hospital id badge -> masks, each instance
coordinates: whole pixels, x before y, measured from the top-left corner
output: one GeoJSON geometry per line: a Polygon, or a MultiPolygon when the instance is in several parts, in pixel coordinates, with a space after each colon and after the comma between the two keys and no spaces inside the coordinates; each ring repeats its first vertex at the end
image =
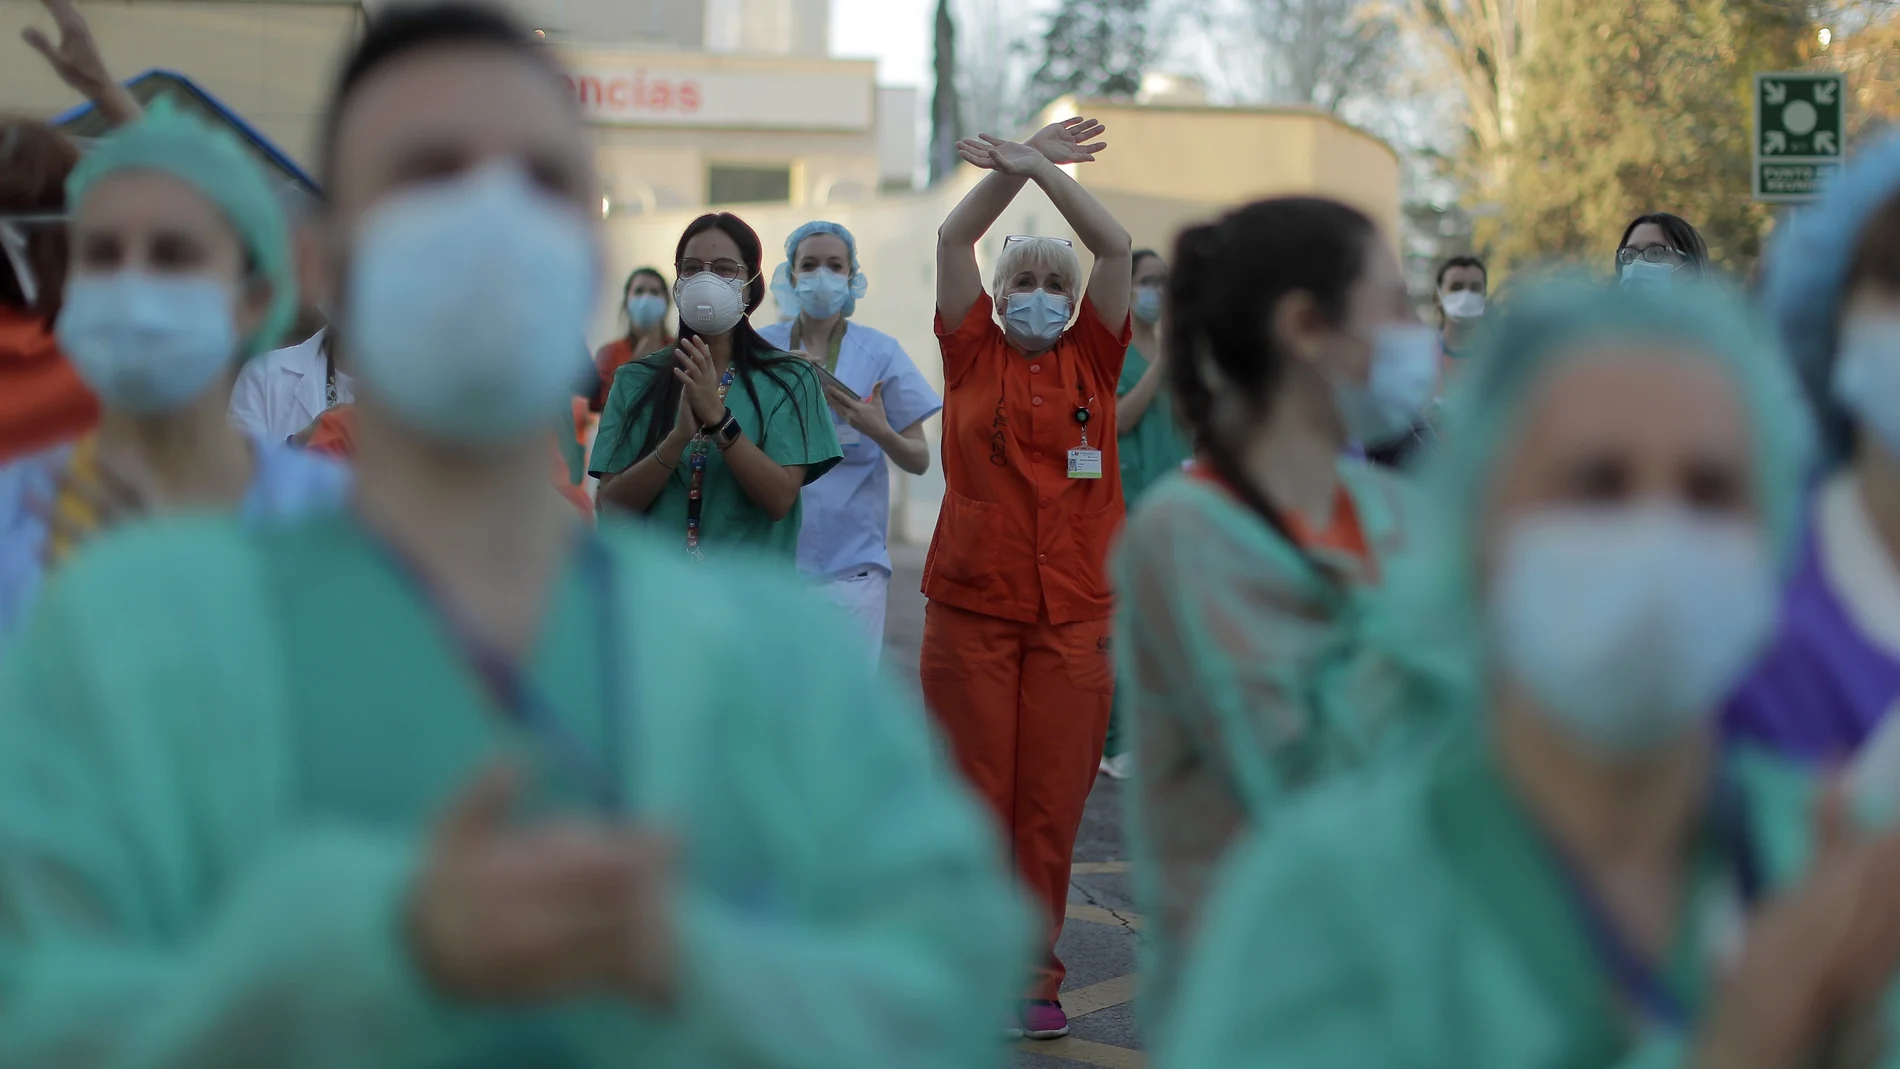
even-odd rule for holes
{"type": "Polygon", "coordinates": [[[1070,449],[1067,454],[1068,462],[1067,477],[1073,479],[1098,479],[1102,477],[1102,454],[1100,450],[1087,447],[1070,449]]]}

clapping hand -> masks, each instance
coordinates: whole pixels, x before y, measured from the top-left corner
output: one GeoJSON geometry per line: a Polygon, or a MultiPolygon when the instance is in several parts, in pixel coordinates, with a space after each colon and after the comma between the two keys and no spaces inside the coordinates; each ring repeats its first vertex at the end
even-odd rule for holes
{"type": "Polygon", "coordinates": [[[703,339],[681,338],[676,349],[676,356],[679,366],[674,369],[674,375],[683,383],[683,396],[698,427],[711,427],[723,418],[725,406],[719,390],[721,375],[715,368],[710,349],[703,339]]]}
{"type": "Polygon", "coordinates": [[[874,437],[891,429],[881,393],[884,383],[880,382],[873,386],[870,397],[861,399],[827,382],[824,387],[826,401],[850,426],[862,433],[874,437]]]}
{"type": "Polygon", "coordinates": [[[672,1000],[676,984],[676,937],[671,911],[674,844],[656,833],[566,823],[518,826],[507,818],[521,783],[514,770],[496,766],[468,785],[434,831],[426,862],[411,893],[407,922],[409,946],[423,972],[444,995],[481,1003],[529,1005],[594,993],[614,993],[644,1005],[665,1006],[672,1000]]]}

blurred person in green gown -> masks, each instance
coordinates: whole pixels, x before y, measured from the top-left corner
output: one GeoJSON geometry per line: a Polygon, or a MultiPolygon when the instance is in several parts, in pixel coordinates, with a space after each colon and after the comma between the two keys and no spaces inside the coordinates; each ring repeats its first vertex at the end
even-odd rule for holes
{"type": "MultiPolygon", "coordinates": [[[[1192,451],[1177,427],[1161,330],[1168,268],[1160,254],[1150,248],[1133,252],[1133,338],[1127,350],[1117,389],[1116,413],[1120,469],[1126,506],[1131,512],[1141,496],[1163,476],[1180,471],[1192,451]]],[[[1118,689],[1100,770],[1116,779],[1127,779],[1133,768],[1133,756],[1126,727],[1125,699],[1118,689]]]]}
{"type": "Polygon", "coordinates": [[[1407,433],[1436,380],[1434,332],[1416,320],[1397,261],[1366,216],[1342,204],[1314,198],[1278,198],[1254,203],[1182,234],[1174,257],[1167,348],[1172,391],[1202,455],[1192,472],[1164,475],[1134,508],[1116,555],[1118,694],[1128,713],[1137,770],[1128,797],[1128,827],[1138,903],[1148,921],[1140,1011],[1152,1035],[1162,1028],[1209,882],[1230,845],[1247,830],[1267,823],[1288,798],[1364,761],[1384,734],[1320,699],[1323,683],[1352,660],[1365,598],[1406,536],[1403,477],[1346,454],[1349,441],[1407,433]]]}
{"type": "Polygon", "coordinates": [[[1157,1064],[1168,1069],[1289,1067],[1794,1069],[1807,1066],[1900,1065],[1880,1026],[1895,1020],[1889,985],[1900,957],[1900,838],[1850,821],[1844,796],[1765,754],[1718,747],[1712,714],[1773,633],[1780,577],[1791,558],[1811,437],[1789,368],[1736,297],[1703,284],[1663,292],[1550,282],[1522,294],[1484,334],[1449,403],[1455,429],[1427,475],[1434,509],[1422,516],[1369,627],[1369,642],[1404,668],[1404,711],[1443,717],[1446,739],[1320,792],[1237,851],[1212,900],[1157,1064]]]}
{"type": "Polygon", "coordinates": [[[0,670],[0,1066],[357,1067],[979,1067],[1003,1058],[999,1033],[1028,950],[1026,917],[979,811],[932,755],[920,709],[863,666],[844,624],[765,564],[692,569],[673,544],[609,526],[596,535],[547,491],[546,418],[572,392],[599,277],[592,150],[552,56],[506,17],[479,6],[398,7],[374,17],[341,74],[323,139],[328,197],[322,238],[305,265],[348,345],[358,379],[356,492],[348,509],[269,525],[184,517],[108,534],[75,558],[41,601],[0,670]]]}

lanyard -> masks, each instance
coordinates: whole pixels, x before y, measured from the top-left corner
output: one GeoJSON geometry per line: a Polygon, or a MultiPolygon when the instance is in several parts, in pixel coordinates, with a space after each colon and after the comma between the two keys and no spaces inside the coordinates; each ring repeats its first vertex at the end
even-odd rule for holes
{"type": "Polygon", "coordinates": [[[325,391],[325,409],[334,408],[338,402],[338,395],[336,373],[333,353],[327,336],[322,344],[326,364],[325,391]]]}
{"type": "MultiPolygon", "coordinates": [[[[1675,1034],[1687,1033],[1692,1023],[1691,1010],[1650,960],[1633,947],[1605,904],[1563,852],[1547,839],[1547,847],[1599,960],[1621,994],[1649,1024],[1675,1034]]],[[[1719,850],[1733,868],[1733,876],[1745,913],[1759,901],[1763,890],[1760,866],[1747,825],[1746,804],[1736,783],[1725,777],[1717,781],[1711,801],[1711,820],[1719,850]]]]}
{"type": "Polygon", "coordinates": [[[627,713],[619,601],[615,593],[613,558],[602,540],[592,535],[582,537],[579,551],[587,585],[593,590],[598,640],[598,668],[605,722],[605,752],[611,764],[589,750],[567,727],[518,661],[475,632],[467,616],[450,605],[414,560],[386,540],[372,535],[371,540],[430,608],[468,667],[502,715],[549,750],[570,775],[585,785],[588,793],[607,815],[624,815],[625,802],[617,769],[623,716],[627,713]]]}

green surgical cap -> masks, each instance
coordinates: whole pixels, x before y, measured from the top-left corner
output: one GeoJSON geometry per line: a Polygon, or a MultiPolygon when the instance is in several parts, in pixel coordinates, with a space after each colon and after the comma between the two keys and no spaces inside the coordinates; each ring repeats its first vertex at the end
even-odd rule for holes
{"type": "Polygon", "coordinates": [[[1448,398],[1440,445],[1422,472],[1421,515],[1412,523],[1406,550],[1394,560],[1365,626],[1370,663],[1398,714],[1424,723],[1468,721],[1483,705],[1486,626],[1478,567],[1483,523],[1494,480],[1523,430],[1524,410],[1554,370],[1572,361],[1599,357],[1620,342],[1668,345],[1708,360],[1730,379],[1743,402],[1755,456],[1756,489],[1773,544],[1785,568],[1792,564],[1801,524],[1804,489],[1813,453],[1813,432],[1797,378],[1767,326],[1724,283],[1695,281],[1668,288],[1612,288],[1568,278],[1531,284],[1502,301],[1499,315],[1487,323],[1448,398]]]}
{"type": "Polygon", "coordinates": [[[128,170],[155,170],[184,181],[219,208],[233,226],[272,291],[271,305],[258,331],[244,341],[243,355],[248,359],[272,348],[290,325],[298,305],[291,261],[289,232],[283,209],[263,171],[231,135],[213,128],[175,109],[167,99],[155,102],[140,120],[101,139],[81,160],[67,179],[67,202],[76,213],[90,189],[101,179],[128,170]]]}

